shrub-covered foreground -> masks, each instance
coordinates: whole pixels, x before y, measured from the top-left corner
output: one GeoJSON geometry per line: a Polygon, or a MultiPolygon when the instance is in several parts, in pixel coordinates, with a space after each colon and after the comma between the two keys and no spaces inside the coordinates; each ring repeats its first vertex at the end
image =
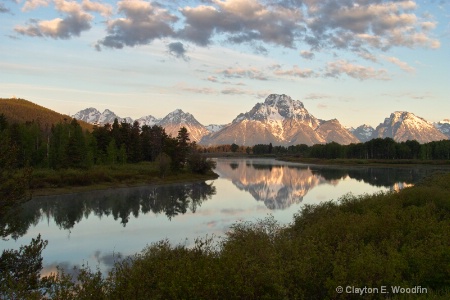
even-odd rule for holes
{"type": "MultiPolygon", "coordinates": [[[[83,269],[74,284],[69,276],[62,273],[36,281],[35,276],[25,275],[34,280],[28,284],[16,279],[14,272],[19,272],[18,268],[5,269],[4,252],[0,262],[0,298],[16,298],[24,295],[55,299],[363,299],[450,299],[450,174],[435,176],[414,187],[403,190],[398,193],[382,193],[357,197],[348,195],[335,202],[328,202],[314,206],[307,206],[294,217],[293,223],[287,226],[281,226],[271,217],[255,223],[236,223],[219,242],[207,238],[197,240],[194,247],[190,248],[182,245],[174,246],[165,241],[154,244],[133,257],[118,262],[109,274],[103,278],[99,272],[83,269]],[[422,294],[394,293],[392,286],[412,289],[420,285],[422,294]],[[372,293],[358,294],[355,288],[373,288],[372,293]],[[344,292],[340,294],[335,291],[338,286],[343,287],[344,292]],[[382,286],[390,294],[381,294],[382,286]]],[[[34,242],[35,247],[45,247],[45,243],[34,242]]],[[[8,253],[10,264],[14,253],[8,253]]],[[[39,265],[40,261],[33,258],[34,263],[39,265]]]]}

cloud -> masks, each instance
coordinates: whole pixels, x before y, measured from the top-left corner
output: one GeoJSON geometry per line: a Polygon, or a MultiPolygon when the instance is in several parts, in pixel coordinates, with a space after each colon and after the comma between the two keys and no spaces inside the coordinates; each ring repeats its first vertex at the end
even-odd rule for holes
{"type": "Polygon", "coordinates": [[[79,36],[82,31],[88,31],[91,27],[90,23],[93,19],[93,16],[83,11],[81,6],[79,3],[72,1],[58,0],[54,0],[56,10],[63,13],[68,14],[64,19],[60,18],[56,18],[51,20],[35,21],[31,21],[31,24],[26,26],[17,26],[13,29],[18,33],[24,35],[35,37],[50,37],[56,39],[69,39],[75,36],[79,36]]]}
{"type": "Polygon", "coordinates": [[[288,76],[295,77],[308,78],[317,76],[317,75],[313,70],[309,69],[302,69],[300,68],[296,65],[294,65],[292,69],[288,70],[277,69],[272,72],[276,75],[281,76],[288,76]]]}
{"type": "Polygon", "coordinates": [[[216,76],[208,76],[205,80],[215,83],[227,85],[246,86],[244,85],[247,85],[242,82],[236,82],[226,81],[218,80],[220,79],[216,76]]]}
{"type": "Polygon", "coordinates": [[[300,53],[301,56],[305,59],[311,60],[312,59],[315,57],[314,53],[309,51],[304,50],[303,49],[300,53]]]}
{"type": "Polygon", "coordinates": [[[384,93],[380,95],[391,98],[393,97],[400,98],[407,98],[412,99],[421,100],[433,98],[436,96],[433,93],[429,92],[421,92],[423,93],[417,92],[403,92],[399,93],[384,93]]]}
{"type": "Polygon", "coordinates": [[[180,58],[186,61],[190,60],[189,59],[186,55],[187,50],[185,48],[182,42],[173,42],[169,44],[168,43],[167,47],[170,54],[178,58],[180,58]]]}
{"type": "Polygon", "coordinates": [[[50,1],[51,0],[26,0],[21,10],[25,12],[33,10],[39,7],[43,6],[47,7],[49,5],[50,1]]]}
{"type": "Polygon", "coordinates": [[[212,88],[204,87],[203,88],[193,87],[189,86],[184,83],[179,83],[174,87],[177,89],[193,93],[202,94],[218,94],[218,90],[212,88]]]}
{"type": "Polygon", "coordinates": [[[254,91],[245,89],[230,87],[222,90],[221,91],[222,94],[231,95],[244,95],[242,94],[253,95],[254,93],[254,91]]]}
{"type": "Polygon", "coordinates": [[[10,9],[6,7],[3,3],[0,3],[0,13],[9,13],[10,11],[10,9]]]}
{"type": "Polygon", "coordinates": [[[306,100],[314,100],[330,98],[331,96],[326,94],[318,93],[312,93],[307,95],[303,98],[306,100]]]}
{"type": "Polygon", "coordinates": [[[337,78],[344,74],[350,77],[361,80],[375,79],[380,80],[387,80],[391,79],[388,76],[387,71],[383,69],[377,70],[371,67],[367,67],[359,65],[353,64],[345,60],[340,60],[328,63],[324,75],[326,77],[333,77],[337,78]]]}
{"type": "Polygon", "coordinates": [[[185,17],[184,27],[179,30],[178,35],[182,38],[202,46],[210,44],[214,35],[220,35],[225,37],[227,41],[234,43],[246,43],[256,41],[287,47],[294,47],[295,40],[299,25],[297,22],[301,19],[301,14],[299,9],[292,9],[277,5],[265,5],[262,1],[252,0],[214,0],[208,1],[210,5],[200,5],[196,7],[185,7],[180,9],[181,14],[185,17]]]}
{"type": "Polygon", "coordinates": [[[126,46],[146,45],[154,40],[165,37],[174,36],[173,24],[179,19],[165,9],[156,4],[149,2],[138,0],[125,0],[118,2],[118,11],[126,16],[124,17],[115,19],[107,22],[107,29],[108,35],[97,42],[96,48],[100,50],[101,46],[120,49],[126,46]]]}
{"type": "MultiPolygon", "coordinates": [[[[207,46],[214,43],[229,44],[246,44],[256,53],[266,55],[270,45],[294,49],[308,45],[310,49],[300,51],[300,55],[305,59],[314,59],[314,51],[322,49],[337,49],[353,52],[367,60],[377,61],[371,51],[376,50],[386,51],[393,47],[406,47],[411,48],[422,47],[435,49],[440,47],[440,42],[432,35],[437,24],[431,15],[416,15],[417,9],[416,0],[249,0],[212,0],[161,2],[150,0],[123,0],[117,2],[117,15],[105,23],[107,34],[98,41],[95,47],[99,50],[103,47],[120,49],[127,46],[131,47],[150,44],[154,39],[172,38],[202,46],[207,46]]],[[[60,0],[25,0],[22,10],[27,11],[42,6],[47,6],[54,1],[56,10],[68,15],[62,17],[25,26],[17,26],[15,30],[21,34],[32,36],[47,36],[55,38],[69,38],[89,29],[93,18],[88,12],[95,12],[109,18],[114,12],[111,5],[89,0],[70,1],[60,0]]],[[[0,12],[8,12],[3,3],[0,7],[0,12]]]]}
{"type": "Polygon", "coordinates": [[[374,48],[384,50],[394,46],[411,47],[423,47],[434,48],[439,47],[439,42],[428,35],[427,29],[432,27],[432,24],[422,22],[414,13],[417,7],[415,1],[389,0],[385,1],[375,0],[353,1],[344,0],[302,1],[291,0],[283,2],[290,7],[301,6],[305,9],[306,31],[304,40],[314,49],[327,48],[338,48],[358,52],[362,49],[374,48]]]}
{"type": "Polygon", "coordinates": [[[386,60],[396,65],[406,72],[411,73],[415,72],[415,69],[407,64],[407,63],[402,61],[399,59],[395,57],[385,57],[386,60]]]}
{"type": "Polygon", "coordinates": [[[252,67],[248,68],[235,67],[235,68],[230,67],[230,68],[219,70],[216,72],[228,78],[246,78],[258,80],[266,80],[268,79],[266,75],[260,70],[256,68],[252,67]]]}
{"type": "Polygon", "coordinates": [[[113,9],[111,5],[107,4],[103,4],[98,2],[93,2],[89,0],[83,0],[82,3],[82,8],[87,11],[97,12],[101,14],[102,16],[107,17],[112,15],[112,13],[113,9]]]}
{"type": "Polygon", "coordinates": [[[216,82],[214,83],[219,82],[217,77],[215,76],[210,76],[206,79],[209,81],[214,82],[216,82]]]}

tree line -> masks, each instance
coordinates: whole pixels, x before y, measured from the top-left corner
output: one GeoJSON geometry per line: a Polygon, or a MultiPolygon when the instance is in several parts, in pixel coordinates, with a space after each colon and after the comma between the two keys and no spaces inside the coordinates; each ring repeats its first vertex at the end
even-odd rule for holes
{"type": "MultiPolygon", "coordinates": [[[[195,142],[190,142],[189,133],[185,127],[181,127],[176,137],[169,136],[163,127],[155,125],[151,126],[145,125],[141,127],[138,122],[131,123],[123,122],[119,123],[116,118],[112,124],[107,124],[103,126],[94,126],[93,131],[83,130],[76,119],[55,124],[50,127],[41,125],[39,121],[20,123],[9,123],[4,115],[0,113],[0,151],[10,156],[8,163],[14,170],[26,167],[32,167],[58,169],[71,168],[88,168],[94,165],[109,165],[131,163],[138,163],[142,161],[158,162],[162,165],[167,165],[173,170],[177,171],[187,166],[200,173],[209,169],[210,164],[197,155],[197,146],[195,142]]],[[[0,167],[5,167],[6,162],[0,161],[0,167]]]]}
{"type": "Polygon", "coordinates": [[[450,140],[433,141],[428,143],[422,144],[414,140],[410,140],[403,142],[397,142],[390,138],[376,138],[364,143],[341,145],[335,142],[324,144],[317,144],[310,146],[304,144],[287,146],[272,146],[272,144],[259,144],[252,147],[252,154],[269,154],[282,155],[286,154],[299,156],[307,158],[338,159],[410,159],[433,160],[450,160],[450,140]]]}

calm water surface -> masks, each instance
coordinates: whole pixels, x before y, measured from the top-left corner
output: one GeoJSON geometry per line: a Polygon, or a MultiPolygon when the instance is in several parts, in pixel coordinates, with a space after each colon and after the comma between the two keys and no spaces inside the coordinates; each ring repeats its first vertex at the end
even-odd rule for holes
{"type": "Polygon", "coordinates": [[[251,221],[265,218],[269,213],[283,225],[291,222],[294,214],[305,204],[316,204],[326,200],[336,199],[347,193],[359,194],[400,189],[413,184],[434,170],[427,168],[418,169],[406,168],[377,168],[363,167],[343,168],[303,165],[276,161],[272,159],[218,159],[216,171],[220,176],[217,180],[197,183],[161,186],[151,186],[90,192],[59,196],[37,197],[25,204],[14,220],[1,220],[2,226],[10,229],[12,233],[6,241],[0,241],[0,250],[12,248],[17,249],[39,234],[50,242],[44,252],[44,274],[55,270],[57,265],[67,270],[83,264],[106,271],[110,268],[117,257],[130,255],[140,251],[147,245],[166,238],[173,243],[191,245],[195,238],[213,234],[220,237],[236,220],[251,221]]]}

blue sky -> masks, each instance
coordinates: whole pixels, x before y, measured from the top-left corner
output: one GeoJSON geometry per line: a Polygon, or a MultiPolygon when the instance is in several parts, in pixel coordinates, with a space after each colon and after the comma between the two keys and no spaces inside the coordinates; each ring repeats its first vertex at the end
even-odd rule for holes
{"type": "Polygon", "coordinates": [[[410,111],[432,122],[450,118],[450,1],[435,0],[269,0],[127,1],[61,0],[0,0],[0,97],[20,97],[62,113],[73,114],[84,108],[110,109],[122,117],[138,118],[145,115],[161,117],[178,108],[191,113],[203,124],[227,124],[240,113],[247,111],[271,93],[283,93],[303,102],[311,113],[322,120],[336,118],[345,126],[357,126],[365,123],[376,126],[396,110],[410,111]]]}

